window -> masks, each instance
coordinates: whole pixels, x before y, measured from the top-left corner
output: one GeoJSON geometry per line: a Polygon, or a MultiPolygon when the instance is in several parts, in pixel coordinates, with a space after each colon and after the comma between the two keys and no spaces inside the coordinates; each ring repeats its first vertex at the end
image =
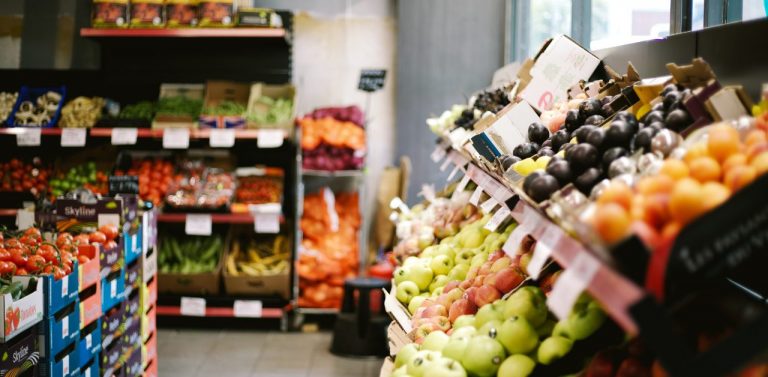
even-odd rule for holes
{"type": "Polygon", "coordinates": [[[530,7],[530,30],[528,40],[529,55],[535,54],[546,39],[558,34],[571,34],[571,0],[532,0],[530,7]]]}
{"type": "Polygon", "coordinates": [[[743,0],[742,8],[743,6],[742,12],[741,19],[745,21],[760,18],[766,17],[768,9],[768,0],[743,0]]]}
{"type": "Polygon", "coordinates": [[[670,4],[669,0],[622,1],[600,0],[592,0],[591,23],[591,38],[590,49],[594,50],[626,44],[645,40],[665,37],[669,34],[670,4]]]}

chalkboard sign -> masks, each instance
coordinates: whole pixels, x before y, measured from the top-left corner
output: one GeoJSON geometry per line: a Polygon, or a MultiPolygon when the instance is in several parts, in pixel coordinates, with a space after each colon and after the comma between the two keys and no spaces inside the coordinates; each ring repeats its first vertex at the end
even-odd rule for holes
{"type": "Polygon", "coordinates": [[[370,70],[362,70],[360,75],[360,79],[358,89],[363,91],[370,92],[374,92],[383,88],[385,81],[386,74],[386,70],[378,70],[372,69],[370,70]]]}
{"type": "Polygon", "coordinates": [[[139,185],[138,176],[109,176],[108,180],[109,190],[110,195],[113,196],[117,194],[139,194],[139,185]]]}

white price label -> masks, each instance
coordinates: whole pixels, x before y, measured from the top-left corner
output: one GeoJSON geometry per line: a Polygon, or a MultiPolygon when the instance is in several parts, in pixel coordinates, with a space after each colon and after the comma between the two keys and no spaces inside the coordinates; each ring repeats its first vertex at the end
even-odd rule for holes
{"type": "Polygon", "coordinates": [[[491,218],[485,225],[484,228],[492,232],[495,232],[501,224],[509,218],[511,214],[510,210],[506,206],[502,206],[491,218]]]}
{"type": "Polygon", "coordinates": [[[512,257],[516,256],[519,247],[524,237],[530,233],[532,227],[531,223],[520,223],[512,232],[502,247],[502,250],[508,255],[512,257]]]}
{"type": "Polygon", "coordinates": [[[180,311],[182,315],[191,316],[205,316],[206,306],[206,300],[202,298],[182,297],[180,304],[180,311]]]}
{"type": "Polygon", "coordinates": [[[478,206],[478,204],[481,198],[483,191],[481,187],[477,186],[470,198],[469,201],[472,205],[478,206]]]}
{"type": "Polygon", "coordinates": [[[277,129],[260,129],[258,135],[257,144],[258,148],[275,148],[279,147],[283,144],[284,136],[284,131],[277,129]]]}
{"type": "Polygon", "coordinates": [[[209,143],[210,147],[214,147],[227,148],[234,146],[236,137],[234,129],[221,129],[215,128],[210,130],[209,139],[209,143]]]}
{"type": "Polygon", "coordinates": [[[61,147],[81,147],[85,146],[86,142],[87,129],[83,128],[63,128],[61,135],[61,147]]]}
{"type": "Polygon", "coordinates": [[[71,356],[67,355],[62,358],[62,375],[65,376],[69,375],[70,370],[69,359],[70,357],[71,356]]]}
{"type": "Polygon", "coordinates": [[[138,245],[138,233],[131,235],[131,244],[133,249],[136,249],[138,245]]]}
{"type": "Polygon", "coordinates": [[[16,135],[17,141],[17,146],[39,146],[41,143],[41,128],[20,128],[16,135]]]}
{"type": "Polygon", "coordinates": [[[573,260],[557,280],[547,300],[547,305],[558,318],[567,318],[580,294],[588,287],[599,268],[599,263],[594,257],[584,252],[580,252],[573,260]]]}
{"type": "Polygon", "coordinates": [[[442,164],[440,167],[440,171],[445,171],[448,167],[450,165],[451,161],[450,159],[446,159],[442,164]]]}
{"type": "Polygon", "coordinates": [[[119,226],[120,222],[120,215],[118,214],[98,214],[97,219],[97,223],[99,227],[101,227],[105,225],[110,225],[119,226]]]}
{"type": "Polygon", "coordinates": [[[527,273],[534,279],[538,279],[539,276],[549,257],[552,253],[553,248],[557,246],[561,236],[560,231],[553,226],[546,228],[542,236],[538,239],[530,261],[527,266],[527,273]]]}
{"type": "Polygon", "coordinates": [[[62,283],[61,293],[61,297],[65,297],[69,294],[68,289],[69,276],[65,276],[61,281],[62,283]]]}
{"type": "Polygon", "coordinates": [[[17,229],[28,229],[34,225],[35,216],[34,212],[26,209],[19,209],[17,212],[17,216],[16,221],[17,229]]]}
{"type": "Polygon", "coordinates": [[[163,130],[163,148],[168,149],[187,149],[189,146],[190,130],[186,128],[169,128],[163,130]]]}
{"type": "Polygon", "coordinates": [[[117,279],[115,279],[110,282],[110,297],[112,298],[116,298],[117,296],[117,279]]]}
{"type": "Polygon", "coordinates": [[[187,214],[185,224],[185,233],[188,235],[197,235],[208,236],[212,234],[212,219],[210,214],[187,214]]]}
{"type": "Polygon", "coordinates": [[[259,234],[263,233],[272,234],[278,233],[280,229],[279,218],[280,220],[280,213],[266,213],[259,212],[253,213],[254,219],[254,231],[259,234]]]}
{"type": "Polygon", "coordinates": [[[461,166],[460,165],[456,165],[452,171],[450,173],[447,179],[447,181],[451,181],[454,178],[461,168],[461,166]]]}
{"type": "Polygon", "coordinates": [[[456,198],[459,194],[465,190],[471,178],[467,175],[463,175],[462,179],[458,182],[456,186],[452,195],[452,198],[456,198]]]}
{"type": "Polygon", "coordinates": [[[260,318],[262,315],[262,310],[263,306],[261,301],[255,300],[234,300],[234,317],[243,317],[260,318]]]}
{"type": "Polygon", "coordinates": [[[70,318],[66,317],[62,320],[62,339],[66,339],[69,335],[69,319],[70,318]]]}
{"type": "Polygon", "coordinates": [[[90,350],[92,346],[92,335],[94,334],[88,334],[85,339],[86,344],[86,348],[90,350]]]}
{"type": "Polygon", "coordinates": [[[89,366],[89,368],[85,370],[84,375],[84,377],[91,377],[91,369],[89,366]]]}
{"type": "Polygon", "coordinates": [[[495,199],[491,197],[480,205],[480,209],[484,212],[487,213],[491,213],[492,210],[496,207],[498,203],[495,199]]]}
{"type": "Polygon", "coordinates": [[[111,134],[111,145],[132,145],[136,144],[138,135],[138,130],[135,128],[113,128],[111,134]]]}
{"type": "Polygon", "coordinates": [[[442,146],[438,145],[433,151],[430,156],[433,162],[437,163],[445,157],[447,153],[446,149],[442,146]]]}

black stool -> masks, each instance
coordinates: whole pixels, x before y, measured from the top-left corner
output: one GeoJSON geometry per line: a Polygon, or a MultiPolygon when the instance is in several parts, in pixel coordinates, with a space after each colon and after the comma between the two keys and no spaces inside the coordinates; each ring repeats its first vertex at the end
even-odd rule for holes
{"type": "Polygon", "coordinates": [[[381,297],[380,312],[371,314],[371,292],[390,288],[390,281],[374,278],[357,278],[345,280],[344,293],[342,308],[336,319],[332,343],[330,351],[334,354],[340,356],[358,357],[363,356],[374,356],[383,357],[388,354],[388,346],[386,330],[390,320],[384,310],[383,300],[384,296],[382,291],[381,297]],[[355,293],[357,293],[357,305],[355,305],[355,293]]]}

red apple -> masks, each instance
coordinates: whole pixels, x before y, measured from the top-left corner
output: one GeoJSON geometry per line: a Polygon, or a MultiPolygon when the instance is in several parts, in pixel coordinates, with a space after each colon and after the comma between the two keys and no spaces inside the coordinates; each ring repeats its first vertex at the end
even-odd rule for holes
{"type": "Polygon", "coordinates": [[[597,353],[587,366],[585,372],[585,377],[613,377],[615,370],[615,365],[610,353],[607,351],[602,351],[597,353]]]}
{"type": "Polygon", "coordinates": [[[437,298],[436,303],[442,305],[446,308],[449,308],[453,302],[462,297],[464,292],[465,291],[458,287],[448,291],[444,290],[444,292],[448,292],[442,294],[437,298]]]}
{"type": "Polygon", "coordinates": [[[483,275],[478,275],[474,280],[472,286],[475,287],[479,287],[483,285],[485,278],[487,275],[485,274],[481,274],[483,275]]]}
{"type": "Polygon", "coordinates": [[[429,323],[437,327],[437,329],[445,332],[446,331],[451,328],[451,322],[447,316],[437,316],[429,319],[429,323]]]}
{"type": "Polygon", "coordinates": [[[494,287],[489,285],[480,286],[475,294],[475,304],[479,307],[492,303],[500,298],[501,296],[500,292],[494,287]]]}
{"type": "Polygon", "coordinates": [[[490,272],[483,280],[483,285],[489,285],[493,286],[495,283],[496,277],[496,273],[490,272]]]}
{"type": "Polygon", "coordinates": [[[461,282],[459,281],[454,280],[447,283],[444,287],[443,292],[449,292],[458,287],[461,282]]]}
{"type": "Polygon", "coordinates": [[[491,267],[492,267],[493,263],[492,261],[485,261],[481,266],[478,272],[478,276],[482,275],[486,275],[491,272],[490,271],[491,267]]]}
{"type": "Polygon", "coordinates": [[[651,377],[651,372],[649,368],[638,359],[633,357],[629,357],[622,362],[619,367],[615,376],[618,377],[651,377]]]}
{"type": "Polygon", "coordinates": [[[478,288],[476,287],[471,287],[466,290],[465,291],[463,297],[473,303],[476,303],[475,298],[476,300],[476,293],[478,288]]]}
{"type": "Polygon", "coordinates": [[[425,318],[432,318],[440,316],[447,316],[447,310],[445,306],[438,304],[434,304],[427,307],[423,314],[424,319],[425,318]]]}
{"type": "Polygon", "coordinates": [[[499,250],[489,254],[488,259],[488,261],[492,263],[506,255],[503,250],[499,250]]]}
{"type": "Polygon", "coordinates": [[[453,323],[459,316],[469,314],[475,314],[477,310],[477,306],[472,302],[465,298],[461,298],[453,302],[449,310],[449,320],[453,323]]]}
{"type": "Polygon", "coordinates": [[[496,274],[494,282],[494,287],[503,294],[505,294],[509,292],[513,289],[521,284],[525,279],[525,275],[520,268],[515,266],[500,271],[496,274]]]}
{"type": "Polygon", "coordinates": [[[474,277],[473,279],[469,279],[462,281],[459,285],[460,288],[466,290],[471,287],[474,280],[474,277]]]}
{"type": "Polygon", "coordinates": [[[540,287],[545,294],[548,294],[552,289],[556,281],[560,275],[562,270],[555,271],[557,272],[547,274],[547,275],[540,279],[541,281],[540,287]]]}
{"type": "Polygon", "coordinates": [[[465,281],[474,279],[477,275],[479,271],[480,267],[478,266],[472,266],[468,271],[465,277],[465,281]]]}

